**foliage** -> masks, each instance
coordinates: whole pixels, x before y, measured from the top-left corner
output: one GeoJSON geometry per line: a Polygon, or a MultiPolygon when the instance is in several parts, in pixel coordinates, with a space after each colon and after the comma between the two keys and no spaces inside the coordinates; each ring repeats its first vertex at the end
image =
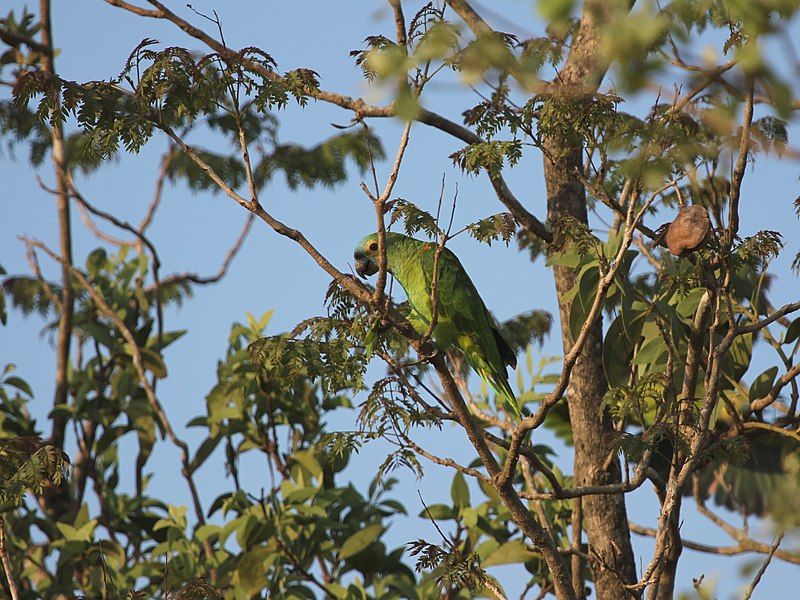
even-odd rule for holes
{"type": "MultiPolygon", "coordinates": [[[[394,39],[378,32],[351,54],[367,81],[392,90],[393,102],[384,109],[323,90],[314,69],[281,71],[268,51],[215,44],[207,54],[143,39],[113,77],[78,83],[49,72],[35,36],[42,26],[26,9],[0,19],[0,70],[12,85],[11,97],[0,99],[0,133],[10,154],[26,146],[31,165],[41,167],[65,127],[63,168],[69,173],[93,171],[160,138],[168,141],[162,176],[199,194],[249,189],[244,203],[276,231],[310,247],[299,231],[272,225],[256,196],[282,173],[289,188],[335,186],[386,157],[381,139],[361,123],[375,113],[422,120],[460,138],[451,162],[468,176],[486,173],[509,212],[490,214],[458,230],[485,244],[512,241],[572,286],[559,297],[564,340],[578,340],[599,309],[605,322],[594,346],[583,350],[595,363],[594,382],[604,400],[597,414],[574,416],[575,387],[561,386],[562,358],[533,358],[551,331],[552,315],[534,306],[498,326],[513,353],[525,359],[517,371],[516,391],[530,421],[549,429],[562,444],[585,448],[577,424],[602,420],[609,437],[600,472],[620,453],[641,482],[651,477],[663,504],[666,491],[742,514],[769,520],[785,530],[798,527],[798,363],[800,320],[792,309],[776,314],[771,287],[783,248],[797,242],[782,231],[753,231],[732,218],[745,199],[741,179],[765,157],[791,156],[792,86],[766,52],[766,44],[797,12],[796,3],[675,0],[665,5],[608,2],[595,15],[599,36],[586,65],[572,52],[582,44],[576,2],[541,0],[538,10],[548,21],[544,34],[527,39],[483,26],[469,35],[449,11],[428,2],[394,39]],[[291,104],[310,110],[318,100],[354,109],[353,126],[304,147],[279,136],[282,111],[291,104]],[[687,205],[703,207],[714,226],[696,252],[676,258],[657,244],[658,220],[687,205]],[[528,164],[534,155],[550,166],[545,234],[529,225],[537,219],[506,190],[505,173],[528,164]],[[429,81],[443,71],[479,93],[458,124],[425,110],[429,81]],[[706,33],[734,63],[687,63],[706,33]],[[561,74],[586,68],[581,86],[561,84],[561,74]],[[593,89],[590,79],[608,69],[612,83],[593,89]],[[214,142],[206,148],[189,143],[201,133],[214,142]],[[582,206],[566,211],[571,192],[582,206]]],[[[505,592],[486,569],[513,564],[542,595],[556,589],[545,551],[574,556],[582,581],[597,581],[572,498],[588,479],[563,472],[557,450],[540,443],[500,408],[489,389],[469,385],[461,356],[446,351],[446,364],[478,424],[459,417],[456,404],[431,380],[433,355],[415,354],[399,323],[413,307],[366,296],[375,291],[337,274],[324,299],[327,310],[286,332],[267,332],[273,311],[233,323],[202,412],[188,423],[201,440],[190,446],[176,433],[159,399],[160,381],[171,377],[165,349],[183,344],[186,329],[167,327],[165,310],[190,300],[200,279],[181,275],[161,277],[156,253],[144,231],[122,226],[136,241],[100,247],[73,262],[71,275],[53,282],[38,272],[42,246],[27,242],[33,275],[0,273],[0,323],[15,315],[44,318],[46,332],[65,327],[65,290],[74,291],[66,402],[56,404],[42,424],[30,416],[34,390],[7,365],[0,381],[0,510],[13,572],[21,582],[21,597],[300,598],[465,598],[505,592]],[[441,539],[389,543],[408,509],[393,497],[401,469],[422,479],[430,461],[451,470],[450,500],[426,506],[417,517],[433,523],[441,539]],[[191,506],[153,495],[148,486],[159,445],[172,445],[191,506]],[[478,456],[461,464],[421,447],[422,432],[448,433],[452,424],[466,428],[478,456]],[[227,490],[205,507],[194,480],[224,464],[227,490]],[[508,504],[508,492],[520,500],[553,548],[536,545],[508,504]],[[360,452],[376,470],[365,490],[350,483],[348,466],[360,452]],[[350,415],[355,427],[339,432],[330,425],[332,415],[350,415]],[[485,451],[510,469],[506,483],[490,467],[485,451]],[[68,444],[42,438],[60,426],[68,444]]],[[[407,198],[385,198],[387,224],[436,241],[452,237],[440,216],[407,198]]]]}

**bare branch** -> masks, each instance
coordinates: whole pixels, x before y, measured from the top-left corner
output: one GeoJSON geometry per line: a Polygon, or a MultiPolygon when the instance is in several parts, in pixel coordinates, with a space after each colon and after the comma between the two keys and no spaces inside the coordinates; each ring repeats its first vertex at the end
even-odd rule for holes
{"type": "MultiPolygon", "coordinates": [[[[669,111],[670,114],[676,114],[680,112],[701,93],[711,85],[720,80],[720,76],[731,69],[737,64],[736,61],[730,61],[711,69],[707,69],[697,68],[705,72],[705,77],[693,88],[683,96],[675,100],[669,111]]],[[[683,68],[688,68],[688,65],[683,64],[683,68]]]]}
{"type": "Polygon", "coordinates": [[[114,6],[122,8],[140,16],[156,18],[162,18],[161,13],[157,10],[152,10],[141,8],[123,0],[104,0],[108,3],[114,6]]]}
{"type": "Polygon", "coordinates": [[[582,501],[579,496],[578,498],[573,499],[572,506],[571,524],[572,534],[572,547],[574,551],[571,560],[573,586],[578,600],[582,600],[586,598],[583,574],[582,573],[582,560],[580,555],[582,543],[582,501]]]}
{"type": "Polygon", "coordinates": [[[109,222],[119,228],[129,232],[133,235],[148,248],[152,255],[155,269],[159,268],[161,264],[157,251],[154,245],[140,230],[136,228],[127,221],[123,221],[112,214],[96,207],[85,198],[77,188],[71,173],[67,177],[67,185],[69,194],[73,199],[77,200],[82,209],[86,210],[92,214],[109,222]]]}
{"type": "Polygon", "coordinates": [[[417,444],[402,432],[398,431],[397,433],[404,443],[416,453],[424,457],[433,463],[451,468],[460,472],[465,475],[475,478],[486,483],[490,483],[490,480],[482,473],[476,469],[464,466],[458,463],[453,459],[436,455],[426,450],[417,444]]]}
{"type": "Polygon", "coordinates": [[[638,489],[647,479],[651,473],[647,463],[644,460],[637,468],[634,478],[627,482],[590,486],[577,486],[573,488],[562,488],[558,491],[551,493],[545,493],[539,492],[535,493],[521,492],[520,496],[527,499],[534,500],[550,500],[579,498],[584,496],[597,495],[624,494],[638,489]]]}
{"type": "Polygon", "coordinates": [[[463,0],[446,0],[448,5],[462,18],[476,36],[487,35],[494,33],[494,31],[484,20],[468,3],[463,0]]]}
{"type": "Polygon", "coordinates": [[[37,255],[28,247],[26,245],[26,259],[34,275],[41,286],[45,294],[54,307],[56,311],[62,311],[62,306],[60,300],[52,289],[48,282],[42,275],[37,255]]]}
{"type": "Polygon", "coordinates": [[[775,553],[783,540],[784,534],[781,533],[776,536],[774,541],[766,558],[755,575],[753,580],[745,591],[744,600],[750,600],[755,589],[769,565],[775,553]]]}
{"type": "Polygon", "coordinates": [[[5,522],[4,518],[0,515],[0,562],[2,562],[3,567],[12,600],[19,600],[19,590],[14,575],[12,566],[8,556],[6,544],[5,522]]]}
{"type": "Polygon", "coordinates": [[[127,241],[116,238],[100,230],[99,228],[90,217],[88,210],[85,204],[79,202],[78,206],[83,222],[92,233],[99,239],[117,247],[128,245],[127,241]]]}
{"type": "Polygon", "coordinates": [[[800,363],[796,364],[777,380],[767,395],[751,402],[750,408],[755,411],[764,409],[775,401],[783,388],[798,377],[800,374],[800,363]]]}
{"type": "Polygon", "coordinates": [[[383,302],[387,277],[386,234],[385,217],[386,205],[397,179],[405,151],[408,145],[412,121],[407,121],[402,132],[395,159],[383,191],[373,202],[376,214],[378,238],[378,266],[379,270],[374,293],[374,301],[378,306],[383,302]]]}
{"type": "Polygon", "coordinates": [[[730,209],[728,233],[728,245],[732,244],[739,230],[739,203],[742,183],[744,176],[751,142],[750,134],[753,118],[753,100],[755,81],[753,77],[749,77],[747,94],[745,101],[743,119],[737,160],[731,180],[730,193],[730,209]]]}
{"type": "Polygon", "coordinates": [[[396,42],[401,46],[406,46],[407,41],[406,36],[406,26],[402,6],[402,0],[388,0],[393,11],[395,26],[396,42]]]}
{"type": "MultiPolygon", "coordinates": [[[[724,556],[733,556],[752,553],[761,554],[768,554],[771,550],[771,545],[760,543],[748,538],[733,546],[716,546],[685,539],[680,540],[683,546],[689,549],[704,553],[713,554],[724,556]]],[[[800,554],[776,549],[774,556],[786,562],[794,564],[800,564],[800,554]]],[[[639,535],[651,537],[655,537],[657,533],[656,529],[643,526],[633,523],[629,523],[630,530],[639,535]]]]}
{"type": "MultiPolygon", "coordinates": [[[[160,284],[163,287],[186,281],[201,285],[212,284],[218,282],[225,277],[235,257],[236,257],[249,233],[255,220],[255,214],[250,213],[246,219],[241,231],[235,242],[228,250],[219,269],[214,275],[204,276],[194,273],[181,273],[168,276],[163,279],[160,284]]],[[[148,288],[148,292],[154,288],[148,288]]]]}
{"type": "MultiPolygon", "coordinates": [[[[94,206],[78,191],[71,174],[67,174],[66,181],[68,193],[74,199],[84,208],[93,214],[110,222],[116,226],[131,233],[143,244],[147,247],[152,256],[152,269],[156,301],[157,333],[159,346],[161,345],[164,327],[163,307],[161,301],[159,271],[161,264],[159,256],[155,246],[143,232],[143,230],[137,229],[127,221],[123,221],[113,215],[94,206]]],[[[154,376],[152,385],[155,385],[156,380],[154,376]]]]}
{"type": "Polygon", "coordinates": [[[137,228],[142,235],[150,225],[157,210],[161,202],[163,190],[163,185],[167,175],[169,165],[175,154],[175,149],[171,146],[163,157],[159,168],[159,172],[156,181],[153,198],[144,217],[137,228]]]}
{"type": "Polygon", "coordinates": [[[748,333],[752,333],[760,330],[774,322],[777,321],[786,315],[794,312],[800,310],[800,301],[791,303],[785,305],[760,321],[747,325],[737,327],[736,332],[736,336],[748,333]]]}

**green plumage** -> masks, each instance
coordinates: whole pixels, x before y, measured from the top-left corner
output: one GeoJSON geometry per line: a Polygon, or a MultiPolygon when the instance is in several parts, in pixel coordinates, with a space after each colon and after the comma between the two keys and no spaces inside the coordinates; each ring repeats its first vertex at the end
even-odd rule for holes
{"type": "MultiPolygon", "coordinates": [[[[504,399],[509,409],[519,418],[521,414],[519,405],[508,381],[506,366],[516,367],[516,356],[499,331],[496,323],[457,257],[445,247],[439,258],[439,272],[437,280],[437,323],[432,336],[438,348],[445,351],[453,345],[460,350],[471,368],[504,399]]],[[[387,269],[406,291],[411,309],[408,319],[420,334],[424,334],[428,329],[432,319],[431,289],[437,244],[433,242],[425,242],[397,233],[387,233],[386,245],[387,269]]],[[[356,268],[360,275],[373,275],[378,268],[377,234],[371,234],[360,241],[355,250],[356,268]]]]}

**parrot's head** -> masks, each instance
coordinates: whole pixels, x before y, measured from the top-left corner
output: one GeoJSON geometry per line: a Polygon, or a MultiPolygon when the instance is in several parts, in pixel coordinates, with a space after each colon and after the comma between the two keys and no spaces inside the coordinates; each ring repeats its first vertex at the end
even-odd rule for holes
{"type": "Polygon", "coordinates": [[[354,250],[355,268],[356,272],[363,278],[373,275],[379,271],[378,262],[378,233],[373,233],[363,238],[356,246],[354,250]]]}

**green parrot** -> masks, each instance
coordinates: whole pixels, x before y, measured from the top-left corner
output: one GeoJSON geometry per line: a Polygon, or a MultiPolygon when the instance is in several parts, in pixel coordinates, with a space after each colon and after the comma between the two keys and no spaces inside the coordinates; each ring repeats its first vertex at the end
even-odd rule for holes
{"type": "MultiPolygon", "coordinates": [[[[445,248],[440,255],[438,267],[437,292],[438,303],[437,322],[432,337],[439,349],[444,351],[453,346],[460,350],[471,368],[504,399],[507,406],[518,419],[522,416],[520,406],[509,384],[506,365],[516,368],[516,355],[499,331],[497,324],[485,305],[476,288],[455,254],[445,248]]],[[[411,309],[408,319],[421,336],[427,331],[432,318],[431,287],[437,243],[425,242],[398,233],[386,232],[387,269],[405,290],[411,309]]],[[[371,276],[378,272],[378,235],[374,233],[365,237],[357,244],[354,253],[356,271],[361,277],[371,276]]]]}

